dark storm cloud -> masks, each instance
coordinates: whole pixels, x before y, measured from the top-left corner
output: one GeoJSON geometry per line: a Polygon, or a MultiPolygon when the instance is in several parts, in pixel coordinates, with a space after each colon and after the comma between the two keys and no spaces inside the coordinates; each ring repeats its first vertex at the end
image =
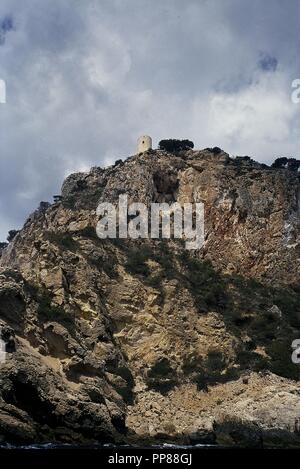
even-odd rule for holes
{"type": "Polygon", "coordinates": [[[8,15],[0,19],[0,45],[3,45],[5,42],[6,35],[9,31],[13,30],[14,26],[13,20],[12,16],[8,15]]]}
{"type": "Polygon", "coordinates": [[[274,71],[277,69],[278,63],[276,57],[274,57],[268,54],[262,54],[260,59],[259,60],[259,66],[262,70],[267,71],[274,71]]]}
{"type": "Polygon", "coordinates": [[[4,237],[7,230],[21,225],[26,215],[37,207],[40,200],[49,200],[59,191],[63,178],[72,171],[86,170],[93,165],[105,165],[134,152],[137,135],[151,133],[155,143],[162,138],[175,137],[193,139],[196,147],[221,146],[232,154],[250,154],[262,161],[270,162],[277,155],[299,155],[298,107],[290,101],[291,81],[299,76],[298,50],[299,42],[297,33],[300,15],[300,0],[262,2],[258,0],[165,0],[155,3],[150,0],[35,0],[0,0],[0,31],[7,38],[0,48],[0,77],[7,83],[7,104],[0,106],[0,238],[4,237]]]}

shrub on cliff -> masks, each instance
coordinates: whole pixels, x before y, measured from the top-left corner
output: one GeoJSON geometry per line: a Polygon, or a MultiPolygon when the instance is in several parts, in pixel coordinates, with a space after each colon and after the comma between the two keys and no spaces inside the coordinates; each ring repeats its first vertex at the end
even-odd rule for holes
{"type": "Polygon", "coordinates": [[[159,141],[159,148],[160,150],[164,150],[171,153],[176,152],[182,151],[189,150],[194,148],[194,143],[191,141],[187,139],[182,140],[174,139],[168,139],[164,140],[159,141]]]}
{"type": "Polygon", "coordinates": [[[149,250],[145,247],[139,248],[141,249],[136,248],[132,248],[128,250],[127,256],[127,260],[125,266],[125,267],[131,274],[135,274],[142,275],[146,276],[150,274],[149,268],[146,262],[149,258],[150,254],[149,250]]]}
{"type": "Polygon", "coordinates": [[[20,231],[16,230],[11,230],[8,232],[7,241],[10,242],[15,238],[15,237],[18,233],[20,231]]]}
{"type": "Polygon", "coordinates": [[[296,380],[300,380],[300,374],[299,365],[294,364],[291,359],[291,337],[287,338],[282,338],[279,340],[273,341],[266,346],[266,351],[270,358],[269,363],[269,368],[271,372],[280,376],[291,379],[296,380]]]}
{"type": "Polygon", "coordinates": [[[298,171],[300,167],[300,160],[293,158],[280,157],[275,160],[272,165],[273,168],[283,169],[286,168],[293,171],[298,171]]]}
{"type": "Polygon", "coordinates": [[[213,153],[215,155],[220,154],[222,151],[222,149],[218,147],[215,147],[211,148],[209,147],[204,149],[206,150],[213,153]]]}
{"type": "Polygon", "coordinates": [[[169,361],[165,356],[159,359],[152,365],[147,374],[146,381],[148,388],[153,389],[161,394],[165,394],[169,392],[177,383],[177,379],[173,369],[169,361]]]}
{"type": "Polygon", "coordinates": [[[75,251],[77,250],[79,246],[78,244],[69,233],[62,233],[48,232],[46,235],[47,239],[51,242],[59,246],[61,249],[66,250],[75,251]]]}
{"type": "Polygon", "coordinates": [[[285,157],[281,157],[279,158],[278,158],[273,162],[272,167],[275,168],[285,168],[287,164],[288,159],[285,157]]]}
{"type": "Polygon", "coordinates": [[[97,235],[97,233],[95,227],[89,225],[77,232],[79,235],[84,237],[89,238],[96,239],[98,242],[99,238],[97,235]]]}
{"type": "Polygon", "coordinates": [[[217,310],[222,309],[226,306],[227,300],[222,279],[220,275],[214,269],[209,261],[201,261],[195,258],[190,257],[189,253],[184,251],[181,256],[180,260],[185,271],[185,276],[190,290],[196,300],[199,310],[204,311],[211,309],[215,309],[217,310]]]}
{"type": "Polygon", "coordinates": [[[287,166],[289,170],[296,171],[300,168],[300,160],[298,160],[294,158],[290,158],[288,161],[288,162],[287,166]]]}

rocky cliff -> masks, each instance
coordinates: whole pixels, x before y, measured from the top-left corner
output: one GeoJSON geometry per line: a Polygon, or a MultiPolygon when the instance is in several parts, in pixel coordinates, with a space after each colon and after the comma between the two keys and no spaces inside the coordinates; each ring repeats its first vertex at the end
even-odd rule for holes
{"type": "Polygon", "coordinates": [[[260,446],[265,445],[300,445],[299,425],[300,405],[300,366],[291,362],[291,342],[299,336],[300,314],[299,259],[299,179],[297,171],[270,168],[246,158],[231,159],[225,152],[207,149],[170,154],[163,151],[151,151],[131,157],[106,169],[92,168],[90,172],[70,175],[64,182],[61,195],[53,205],[44,204],[28,218],[23,228],[0,256],[0,327],[7,349],[6,361],[0,364],[0,433],[3,442],[151,442],[155,441],[206,442],[260,446]],[[125,192],[130,202],[203,202],[205,207],[205,244],[200,251],[188,251],[180,240],[100,240],[96,234],[96,208],[99,201],[117,203],[119,195],[125,192]]]}

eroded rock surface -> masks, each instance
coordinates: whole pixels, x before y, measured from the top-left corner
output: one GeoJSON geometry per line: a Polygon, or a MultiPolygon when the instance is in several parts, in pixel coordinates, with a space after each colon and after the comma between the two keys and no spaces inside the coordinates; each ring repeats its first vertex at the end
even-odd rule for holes
{"type": "Polygon", "coordinates": [[[183,152],[177,155],[153,150],[106,169],[94,168],[89,172],[70,175],[62,186],[62,198],[52,205],[43,204],[29,218],[9,246],[1,251],[0,296],[1,333],[7,348],[6,361],[0,364],[0,431],[2,442],[18,443],[56,441],[70,442],[109,441],[149,442],[153,441],[210,442],[258,446],[267,445],[299,445],[300,377],[299,365],[291,363],[291,342],[298,334],[300,324],[299,251],[299,179],[296,171],[269,168],[247,159],[230,159],[227,153],[206,150],[183,152]],[[136,240],[100,240],[95,233],[97,202],[102,201],[117,203],[120,194],[127,194],[129,202],[203,202],[205,206],[205,245],[200,252],[189,252],[179,240],[162,241],[136,240]]]}

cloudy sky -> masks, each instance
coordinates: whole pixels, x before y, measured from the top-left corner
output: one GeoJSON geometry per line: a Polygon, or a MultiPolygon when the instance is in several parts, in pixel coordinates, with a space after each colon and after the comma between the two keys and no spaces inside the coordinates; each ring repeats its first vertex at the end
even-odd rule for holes
{"type": "Polygon", "coordinates": [[[300,106],[291,102],[291,81],[300,77],[299,58],[300,0],[162,0],[158,2],[146,0],[0,0],[0,79],[5,80],[7,88],[7,104],[0,104],[0,240],[6,239],[7,230],[21,227],[26,216],[35,209],[41,200],[52,200],[52,195],[59,193],[63,178],[70,173],[97,165],[104,166],[134,153],[137,136],[143,133],[152,135],[155,146],[161,138],[188,138],[194,141],[196,148],[219,146],[233,155],[250,155],[260,161],[269,163],[279,156],[300,156],[300,106]]]}

